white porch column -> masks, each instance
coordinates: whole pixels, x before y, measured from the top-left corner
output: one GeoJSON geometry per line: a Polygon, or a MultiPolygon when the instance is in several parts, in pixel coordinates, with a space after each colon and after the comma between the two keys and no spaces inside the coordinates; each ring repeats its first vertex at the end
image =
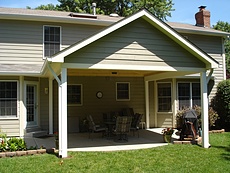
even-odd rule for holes
{"type": "Polygon", "coordinates": [[[201,114],[202,122],[202,145],[204,148],[208,148],[210,147],[209,140],[209,129],[208,108],[208,103],[207,86],[206,75],[206,71],[204,71],[200,73],[200,77],[201,93],[201,106],[202,110],[201,114]]]}
{"type": "Polygon", "coordinates": [[[150,116],[149,113],[149,82],[147,81],[145,81],[145,98],[146,112],[146,128],[147,130],[150,126],[149,117],[150,116]]]}
{"type": "Polygon", "coordinates": [[[49,134],[53,134],[53,79],[50,78],[49,81],[49,134]]]}
{"type": "Polygon", "coordinates": [[[67,158],[67,69],[65,68],[61,68],[61,83],[59,87],[59,157],[65,158],[66,156],[67,158]]]}
{"type": "Polygon", "coordinates": [[[20,137],[23,137],[25,132],[26,125],[26,121],[25,112],[26,110],[24,102],[24,97],[25,99],[24,92],[24,77],[22,76],[20,76],[19,81],[19,87],[20,93],[19,97],[20,103],[19,101],[20,106],[19,106],[20,108],[19,113],[20,129],[20,137]]]}

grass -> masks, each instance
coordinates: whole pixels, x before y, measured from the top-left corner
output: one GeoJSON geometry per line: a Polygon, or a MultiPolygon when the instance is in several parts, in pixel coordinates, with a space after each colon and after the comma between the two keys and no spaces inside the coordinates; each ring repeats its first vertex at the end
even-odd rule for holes
{"type": "Polygon", "coordinates": [[[43,173],[41,172],[58,173],[135,173],[162,173],[166,172],[183,173],[194,173],[228,173],[230,169],[230,131],[225,133],[217,134],[210,134],[210,140],[211,148],[205,149],[196,145],[170,145],[149,149],[113,152],[69,152],[70,157],[65,159],[57,158],[55,155],[47,154],[32,156],[28,156],[8,158],[0,158],[0,173],[16,172],[31,173],[36,172],[43,173]]]}

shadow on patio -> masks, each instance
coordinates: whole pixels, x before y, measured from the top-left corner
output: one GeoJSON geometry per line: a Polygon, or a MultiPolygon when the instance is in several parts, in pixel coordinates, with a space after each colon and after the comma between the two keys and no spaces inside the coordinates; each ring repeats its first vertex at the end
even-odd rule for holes
{"type": "MultiPolygon", "coordinates": [[[[88,133],[74,133],[68,134],[68,151],[107,151],[128,150],[139,149],[156,147],[159,146],[167,145],[168,144],[163,142],[163,138],[161,132],[162,128],[153,128],[155,129],[141,130],[140,129],[140,134],[139,138],[138,138],[136,133],[134,137],[132,132],[129,133],[128,138],[128,142],[116,142],[112,139],[102,138],[100,133],[98,133],[92,134],[90,140],[88,137],[88,133]]],[[[54,148],[55,146],[54,137],[49,137],[45,138],[27,138],[25,139],[28,147],[32,146],[36,146],[39,147],[43,146],[47,148],[54,148]]]]}

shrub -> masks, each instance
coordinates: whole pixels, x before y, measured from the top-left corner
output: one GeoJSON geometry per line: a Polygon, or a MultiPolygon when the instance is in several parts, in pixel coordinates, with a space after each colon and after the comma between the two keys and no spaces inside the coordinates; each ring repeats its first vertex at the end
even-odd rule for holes
{"type": "Polygon", "coordinates": [[[2,133],[0,133],[0,152],[3,152],[7,150],[7,138],[6,134],[2,133]]]}
{"type": "Polygon", "coordinates": [[[10,151],[26,150],[26,144],[24,140],[20,138],[18,138],[12,137],[14,138],[10,138],[7,142],[8,146],[10,151]]]}
{"type": "MultiPolygon", "coordinates": [[[[216,121],[219,117],[219,116],[215,110],[211,107],[210,106],[208,111],[209,123],[209,128],[213,127],[214,126],[215,126],[216,121]]],[[[185,113],[189,110],[191,109],[189,108],[185,108],[183,109],[178,111],[177,114],[176,118],[177,120],[177,128],[181,128],[182,126],[182,118],[185,113]]],[[[201,127],[201,107],[199,106],[194,106],[193,108],[195,111],[197,115],[198,121],[198,127],[201,127]]]]}
{"type": "Polygon", "coordinates": [[[212,99],[211,104],[214,110],[217,111],[220,116],[220,120],[218,121],[218,125],[223,128],[229,128],[230,122],[230,79],[226,80],[225,80],[219,83],[217,87],[217,92],[214,98],[212,99]]]}

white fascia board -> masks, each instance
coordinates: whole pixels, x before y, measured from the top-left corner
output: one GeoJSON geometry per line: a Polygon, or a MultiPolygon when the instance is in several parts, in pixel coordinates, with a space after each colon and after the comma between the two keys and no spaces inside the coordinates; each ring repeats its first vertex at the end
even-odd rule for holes
{"type": "Polygon", "coordinates": [[[86,18],[88,19],[82,18],[74,18],[59,16],[49,16],[35,15],[17,14],[8,14],[0,13],[0,19],[18,20],[31,21],[45,21],[49,22],[64,23],[65,23],[84,24],[102,26],[108,26],[114,23],[114,21],[108,21],[102,20],[92,19],[86,18]]]}
{"type": "Polygon", "coordinates": [[[61,67],[65,68],[82,69],[99,69],[116,70],[132,70],[149,71],[170,71],[172,72],[185,71],[193,73],[198,73],[205,70],[204,68],[192,68],[182,67],[158,66],[150,66],[134,65],[130,65],[112,64],[97,64],[75,63],[65,63],[61,65],[63,66],[61,67]]]}
{"type": "MultiPolygon", "coordinates": [[[[144,15],[145,14],[138,12],[140,13],[136,13],[136,15],[131,16],[120,21],[100,32],[87,39],[86,39],[79,43],[73,45],[65,49],[59,53],[58,53],[52,58],[49,59],[53,62],[64,62],[64,57],[78,50],[95,41],[112,32],[131,22],[140,17],[144,15]]],[[[143,10],[142,12],[144,12],[143,10]]]]}

